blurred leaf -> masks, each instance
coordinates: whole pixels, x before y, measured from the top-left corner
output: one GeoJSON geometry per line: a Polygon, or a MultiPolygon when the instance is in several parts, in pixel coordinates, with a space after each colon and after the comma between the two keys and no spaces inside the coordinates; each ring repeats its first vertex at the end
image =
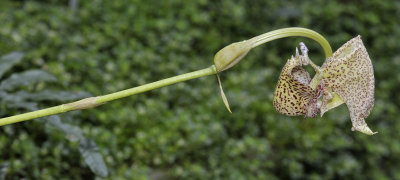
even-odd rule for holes
{"type": "Polygon", "coordinates": [[[32,102],[26,101],[27,100],[23,97],[13,95],[15,94],[10,94],[6,92],[2,91],[0,91],[0,98],[4,104],[6,104],[8,108],[19,108],[26,109],[32,111],[33,111],[38,109],[38,105],[36,102],[32,102]]]}
{"type": "Polygon", "coordinates": [[[19,108],[27,109],[28,110],[33,111],[38,109],[38,104],[34,102],[17,101],[11,101],[13,102],[8,102],[7,105],[8,107],[19,108]]]}
{"type": "Polygon", "coordinates": [[[1,164],[0,167],[0,180],[6,179],[5,178],[9,164],[8,162],[1,164]]]}
{"type": "Polygon", "coordinates": [[[12,53],[5,55],[1,57],[0,58],[0,79],[4,74],[4,73],[13,67],[13,66],[21,61],[24,55],[23,53],[19,52],[12,52],[12,53]]]}
{"type": "Polygon", "coordinates": [[[1,98],[6,101],[23,101],[27,100],[40,101],[44,101],[48,100],[55,101],[72,101],[88,97],[92,94],[83,91],[75,92],[62,91],[52,90],[42,90],[44,91],[30,93],[30,92],[23,91],[19,91],[15,93],[10,94],[12,93],[1,92],[0,90],[0,98],[1,98]]]}
{"type": "Polygon", "coordinates": [[[18,87],[31,85],[40,82],[53,82],[57,80],[54,76],[44,71],[40,70],[31,70],[20,73],[11,75],[9,78],[4,80],[0,85],[0,89],[3,90],[12,90],[18,87]]]}
{"type": "Polygon", "coordinates": [[[28,100],[29,99],[37,101],[51,100],[54,101],[71,101],[80,99],[85,98],[91,96],[91,94],[87,92],[81,91],[77,92],[61,91],[48,90],[44,90],[39,92],[30,94],[27,96],[29,96],[28,100]]]}
{"type": "Polygon", "coordinates": [[[86,163],[94,173],[100,175],[98,176],[106,177],[108,174],[107,168],[105,164],[102,156],[99,152],[98,148],[96,144],[93,140],[88,139],[84,136],[82,131],[79,127],[68,124],[63,122],[59,116],[55,115],[45,118],[47,119],[46,124],[54,127],[62,131],[67,139],[72,142],[80,141],[79,147],[79,151],[84,158],[86,163]]]}
{"type": "Polygon", "coordinates": [[[104,177],[108,176],[108,171],[103,159],[96,144],[93,140],[87,139],[83,139],[82,141],[81,139],[79,146],[79,150],[85,160],[86,164],[88,164],[91,170],[96,174],[100,176],[104,177]]]}
{"type": "Polygon", "coordinates": [[[85,139],[85,138],[82,131],[79,127],[64,123],[59,116],[55,115],[48,117],[45,118],[47,119],[46,124],[50,125],[62,131],[67,139],[73,142],[77,142],[78,140],[85,139]]]}
{"type": "Polygon", "coordinates": [[[69,8],[74,11],[76,11],[78,8],[79,0],[69,0],[69,8]]]}
{"type": "MultiPolygon", "coordinates": [[[[45,90],[38,92],[19,91],[15,93],[8,93],[4,91],[0,91],[0,99],[6,104],[8,108],[21,108],[33,111],[38,109],[37,101],[45,101],[49,100],[56,101],[70,101],[83,98],[90,96],[90,94],[86,92],[74,92],[50,90],[45,90]]],[[[46,124],[62,131],[65,136],[69,141],[74,142],[81,141],[79,149],[85,159],[85,161],[94,172],[102,176],[107,176],[108,172],[100,153],[98,153],[97,145],[92,141],[86,139],[83,134],[82,130],[78,127],[62,122],[59,116],[54,115],[43,119],[47,119],[46,124]]],[[[0,89],[5,90],[13,90],[19,87],[31,85],[40,82],[50,82],[58,80],[49,73],[39,70],[31,70],[16,74],[12,74],[9,78],[4,80],[0,85],[0,89]]],[[[22,53],[14,53],[1,58],[0,65],[0,76],[14,65],[18,63],[22,57],[22,53]]],[[[1,166],[0,173],[0,178],[4,177],[7,167],[1,166]]]]}

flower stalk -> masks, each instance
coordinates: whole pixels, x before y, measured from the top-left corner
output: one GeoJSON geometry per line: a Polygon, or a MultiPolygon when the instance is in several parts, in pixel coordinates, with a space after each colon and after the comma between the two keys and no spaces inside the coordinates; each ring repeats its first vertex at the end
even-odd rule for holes
{"type": "MultiPolygon", "coordinates": [[[[228,69],[236,64],[245,57],[248,52],[253,48],[270,41],[286,37],[300,36],[309,38],[314,40],[320,44],[324,51],[325,55],[327,58],[332,56],[332,51],[328,41],[315,31],[303,28],[285,28],[266,33],[255,37],[248,40],[231,44],[220,50],[216,55],[214,59],[214,65],[204,69],[176,76],[154,82],[140,86],[106,95],[88,98],[74,102],[40,110],[4,118],[0,118],[0,126],[11,124],[28,120],[53,115],[70,111],[87,109],[96,107],[111,101],[133,95],[146,92],[155,89],[181,82],[206,76],[217,74],[222,71],[228,69]]],[[[228,109],[229,109],[226,98],[222,90],[222,86],[220,83],[221,94],[223,97],[224,102],[228,109]]]]}
{"type": "Polygon", "coordinates": [[[0,126],[2,126],[19,122],[33,119],[48,116],[62,113],[70,111],[87,109],[96,107],[110,101],[141,93],[162,87],[185,81],[205,76],[216,74],[216,69],[214,65],[210,66],[210,67],[200,70],[184,74],[161,80],[140,86],[125,90],[102,96],[93,97],[87,98],[74,102],[53,107],[31,112],[13,116],[0,119],[0,126]]]}

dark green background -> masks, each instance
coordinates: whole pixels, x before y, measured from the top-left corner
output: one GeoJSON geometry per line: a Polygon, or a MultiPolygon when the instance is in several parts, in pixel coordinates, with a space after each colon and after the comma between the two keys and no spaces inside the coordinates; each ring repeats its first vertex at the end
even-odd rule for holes
{"type": "MultiPolygon", "coordinates": [[[[116,101],[81,113],[74,123],[83,129],[86,135],[96,141],[108,167],[110,179],[343,179],[400,179],[400,123],[399,119],[400,93],[400,1],[354,1],[350,0],[334,1],[315,0],[299,3],[283,1],[253,0],[249,1],[211,0],[186,1],[172,0],[108,0],[81,0],[74,11],[67,0],[21,1],[0,0],[0,56],[15,50],[26,53],[23,63],[16,68],[16,72],[32,68],[41,68],[55,75],[64,90],[87,91],[97,96],[136,86],[164,78],[208,67],[212,64],[214,54],[226,45],[252,37],[275,29],[294,26],[306,27],[323,34],[334,50],[360,33],[374,65],[376,85],[374,109],[366,121],[377,135],[370,136],[350,131],[351,125],[348,111],[345,105],[330,111],[321,118],[286,117],[277,113],[272,106],[273,92],[281,69],[288,58],[293,54],[299,42],[304,41],[310,49],[309,55],[319,65],[324,61],[322,49],[315,42],[302,38],[288,38],[265,44],[251,51],[245,59],[233,68],[221,74],[225,91],[230,102],[233,114],[229,114],[222,103],[215,76],[209,76],[116,101]]],[[[29,179],[91,179],[95,177],[80,155],[75,143],[70,143],[58,133],[47,135],[43,122],[32,121],[0,127],[0,162],[12,161],[6,179],[25,177],[29,179]]],[[[55,103],[47,103],[41,107],[49,107],[55,103]]],[[[45,88],[53,88],[51,84],[45,88]]]]}

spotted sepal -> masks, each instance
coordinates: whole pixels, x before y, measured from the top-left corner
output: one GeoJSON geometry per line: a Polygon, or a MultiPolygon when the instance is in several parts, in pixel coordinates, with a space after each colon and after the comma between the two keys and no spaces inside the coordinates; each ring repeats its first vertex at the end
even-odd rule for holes
{"type": "MultiPolygon", "coordinates": [[[[376,134],[372,132],[365,121],[365,119],[370,113],[374,105],[374,90],[375,86],[374,81],[373,67],[368,54],[359,35],[346,43],[333,54],[333,57],[327,60],[322,67],[323,77],[323,82],[325,87],[338,95],[346,104],[349,110],[352,123],[352,130],[358,131],[369,135],[376,134]]],[[[329,104],[326,100],[322,105],[321,110],[324,112],[336,106],[332,105],[328,108],[329,104]]]]}

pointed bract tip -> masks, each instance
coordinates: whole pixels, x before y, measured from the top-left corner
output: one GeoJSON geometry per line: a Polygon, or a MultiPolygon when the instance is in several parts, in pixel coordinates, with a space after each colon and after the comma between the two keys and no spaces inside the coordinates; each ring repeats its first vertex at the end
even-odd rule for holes
{"type": "Polygon", "coordinates": [[[379,133],[377,132],[373,132],[366,124],[364,125],[358,126],[354,127],[354,126],[350,129],[353,131],[358,131],[365,134],[369,135],[373,135],[379,133]]]}
{"type": "Polygon", "coordinates": [[[218,81],[220,90],[220,94],[224,104],[229,112],[232,114],[232,112],[229,105],[227,98],[223,90],[221,81],[219,76],[218,73],[216,74],[218,81]]]}

